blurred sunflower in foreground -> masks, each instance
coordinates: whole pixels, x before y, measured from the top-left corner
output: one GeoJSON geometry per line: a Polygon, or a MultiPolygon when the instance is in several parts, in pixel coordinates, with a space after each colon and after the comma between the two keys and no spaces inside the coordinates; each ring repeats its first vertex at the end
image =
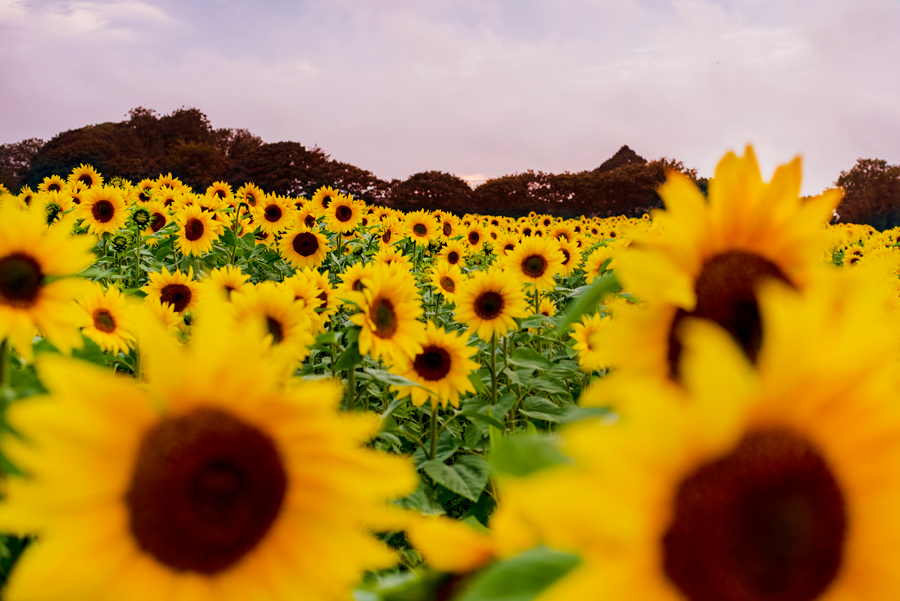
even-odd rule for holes
{"type": "Polygon", "coordinates": [[[565,430],[563,449],[575,462],[501,482],[500,496],[506,503],[503,519],[515,518],[545,544],[582,555],[583,563],[547,590],[540,601],[636,598],[651,601],[696,601],[894,599],[900,595],[900,521],[895,508],[900,504],[900,409],[896,402],[896,344],[882,323],[886,316],[877,282],[838,277],[802,296],[778,281],[762,285],[757,296],[769,342],[760,350],[755,367],[727,330],[700,318],[684,320],[682,371],[686,395],[680,395],[660,380],[633,377],[626,384],[612,380],[587,393],[583,404],[597,404],[591,397],[611,395],[627,407],[627,418],[614,427],[587,419],[565,430]]]}
{"type": "Polygon", "coordinates": [[[275,367],[266,362],[262,328],[240,328],[228,319],[224,306],[209,306],[197,322],[192,348],[186,350],[149,323],[139,328],[139,342],[148,382],[144,385],[81,362],[50,355],[41,357],[38,369],[50,395],[15,404],[7,416],[26,439],[5,436],[2,449],[29,477],[9,479],[0,517],[3,531],[42,534],[23,554],[4,593],[7,599],[82,599],[128,601],[159,599],[285,600],[290,599],[346,599],[365,570],[389,566],[395,558],[385,545],[366,534],[370,514],[378,513],[389,499],[411,493],[417,481],[409,462],[363,448],[377,426],[377,416],[338,413],[340,390],[333,383],[303,383],[284,390],[275,367]]]}

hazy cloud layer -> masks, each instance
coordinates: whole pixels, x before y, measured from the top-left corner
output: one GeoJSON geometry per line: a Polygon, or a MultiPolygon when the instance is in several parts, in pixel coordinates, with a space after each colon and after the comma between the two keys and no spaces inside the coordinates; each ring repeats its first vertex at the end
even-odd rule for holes
{"type": "Polygon", "coordinates": [[[900,3],[896,0],[756,0],[715,2],[699,0],[338,0],[250,3],[227,0],[142,2],[138,0],[67,2],[0,0],[0,143],[42,137],[88,124],[122,120],[129,109],[141,105],[165,113],[184,105],[205,111],[215,127],[245,127],[269,141],[295,140],[390,179],[433,168],[466,176],[495,176],[531,168],[554,172],[592,169],[626,143],[645,158],[675,157],[709,175],[723,152],[754,143],[765,175],[798,153],[805,157],[805,193],[819,192],[862,156],[900,163],[900,3]]]}

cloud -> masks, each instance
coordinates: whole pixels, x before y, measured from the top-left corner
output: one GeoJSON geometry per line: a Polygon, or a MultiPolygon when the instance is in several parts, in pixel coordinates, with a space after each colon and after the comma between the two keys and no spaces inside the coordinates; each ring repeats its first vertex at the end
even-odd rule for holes
{"type": "Polygon", "coordinates": [[[18,93],[4,95],[0,109],[15,117],[0,124],[0,142],[51,135],[68,128],[123,118],[128,109],[141,105],[168,112],[183,105],[201,108],[216,127],[245,127],[269,141],[292,140],[319,146],[336,158],[391,179],[430,169],[491,177],[528,169],[560,172],[595,168],[625,143],[647,158],[670,156],[711,175],[719,156],[753,142],[765,173],[799,153],[805,155],[806,193],[820,191],[861,156],[876,156],[898,164],[900,81],[891,75],[900,57],[900,5],[890,0],[753,0],[741,1],[436,0],[427,3],[402,0],[340,0],[252,5],[226,0],[148,5],[137,1],[33,4],[7,0],[0,5],[2,84],[18,93]]]}

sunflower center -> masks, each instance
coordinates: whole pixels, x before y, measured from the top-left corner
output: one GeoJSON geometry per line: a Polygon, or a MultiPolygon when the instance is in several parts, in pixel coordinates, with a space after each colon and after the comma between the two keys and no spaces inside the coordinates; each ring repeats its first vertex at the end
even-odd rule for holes
{"type": "Polygon", "coordinates": [[[447,254],[447,260],[452,266],[458,263],[460,259],[460,255],[457,251],[452,251],[447,254]]]}
{"type": "Polygon", "coordinates": [[[94,327],[98,330],[105,333],[113,333],[116,329],[116,322],[109,310],[101,308],[95,311],[92,316],[94,327]]]}
{"type": "Polygon", "coordinates": [[[270,222],[276,222],[281,218],[283,213],[281,208],[276,205],[269,205],[265,207],[264,213],[265,219],[270,222]]]}
{"type": "Polygon", "coordinates": [[[312,255],[317,251],[319,246],[317,237],[313,234],[309,232],[301,232],[295,236],[292,242],[292,249],[300,255],[304,257],[308,257],[312,255]]]}
{"type": "Polygon", "coordinates": [[[196,218],[191,218],[184,225],[185,237],[188,241],[195,241],[200,239],[203,235],[205,227],[202,221],[196,218]]]}
{"type": "Polygon", "coordinates": [[[327,195],[322,198],[321,205],[323,209],[328,207],[330,204],[332,200],[331,196],[327,195]]]}
{"type": "Polygon", "coordinates": [[[150,201],[151,199],[151,194],[146,189],[139,192],[138,197],[139,201],[143,202],[145,203],[150,201]]]}
{"type": "Polygon", "coordinates": [[[381,238],[383,243],[385,244],[389,244],[392,234],[391,230],[389,229],[382,234],[381,238]]]}
{"type": "Polygon", "coordinates": [[[225,199],[227,195],[225,190],[221,189],[216,189],[214,192],[214,196],[218,197],[220,199],[225,199]]]}
{"type": "Polygon", "coordinates": [[[522,271],[527,277],[534,278],[540,277],[547,271],[547,261],[540,255],[531,255],[522,260],[521,266],[522,271]]]}
{"type": "Polygon", "coordinates": [[[381,338],[390,339],[396,331],[398,326],[398,319],[393,304],[388,298],[377,297],[374,301],[370,310],[370,317],[375,325],[375,329],[374,334],[381,338]]]}
{"type": "Polygon", "coordinates": [[[53,182],[55,183],[52,183],[47,186],[47,190],[51,192],[56,192],[61,191],[62,187],[59,183],[53,182]]]}
{"type": "Polygon", "coordinates": [[[446,291],[451,292],[455,292],[455,282],[452,278],[444,276],[446,277],[441,278],[440,283],[441,287],[446,291]]]}
{"type": "Polygon", "coordinates": [[[472,245],[477,245],[480,239],[480,236],[478,232],[472,232],[468,233],[467,239],[471,246],[472,245]]]}
{"type": "Polygon", "coordinates": [[[522,234],[525,236],[530,237],[532,234],[532,229],[528,227],[524,228],[523,227],[522,234]]]}
{"type": "Polygon", "coordinates": [[[39,264],[33,257],[22,253],[15,253],[0,259],[0,303],[19,308],[27,308],[33,306],[37,301],[44,277],[39,264]]]}
{"type": "Polygon", "coordinates": [[[430,381],[442,380],[449,372],[451,367],[451,358],[449,354],[445,349],[435,345],[431,345],[424,348],[422,353],[418,354],[414,361],[414,368],[417,374],[424,379],[430,381]]]}
{"type": "Polygon", "coordinates": [[[191,289],[187,286],[183,284],[167,284],[161,289],[160,302],[170,304],[175,312],[182,313],[191,302],[192,294],[191,289]]]}
{"type": "Polygon", "coordinates": [[[571,255],[566,249],[562,248],[560,249],[563,254],[564,258],[563,264],[564,266],[568,265],[568,264],[571,259],[571,255]]]}
{"type": "Polygon", "coordinates": [[[287,487],[287,476],[276,446],[267,434],[227,412],[210,408],[201,408],[180,417],[165,418],[145,434],[139,448],[129,489],[125,497],[131,531],[139,547],[161,563],[176,571],[188,571],[211,575],[228,569],[254,548],[266,535],[281,509],[287,487]]]}
{"type": "Polygon", "coordinates": [[[679,323],[686,317],[697,317],[713,321],[725,329],[740,346],[748,358],[755,362],[762,344],[763,332],[756,291],[760,283],[770,277],[793,285],[778,265],[756,254],[744,251],[736,250],[716,255],[705,263],[696,281],[695,287],[697,302],[694,311],[689,312],[679,309],[671,325],[669,332],[668,359],[671,378],[676,379],[680,376],[679,364],[681,353],[681,344],[677,334],[679,323]]]}
{"type": "Polygon", "coordinates": [[[504,302],[503,298],[499,293],[492,291],[481,293],[475,300],[474,305],[474,311],[478,317],[484,320],[490,320],[496,318],[502,313],[504,306],[504,302]]]}
{"type": "Polygon", "coordinates": [[[111,202],[107,200],[100,200],[92,206],[91,211],[93,218],[100,223],[106,223],[112,220],[115,214],[115,208],[111,202]]]}
{"type": "Polygon", "coordinates": [[[159,212],[154,213],[150,222],[150,227],[153,232],[157,232],[164,227],[166,223],[166,219],[164,215],[159,212]]]}
{"type": "Polygon", "coordinates": [[[343,223],[349,221],[353,216],[353,212],[351,208],[347,206],[342,204],[336,208],[335,212],[335,216],[337,220],[343,223]]]}
{"type": "Polygon", "coordinates": [[[92,183],[93,185],[93,180],[92,176],[88,174],[84,174],[79,177],[77,181],[83,184],[87,187],[91,187],[92,183]]]}
{"type": "Polygon", "coordinates": [[[452,227],[450,223],[444,223],[442,227],[442,231],[444,236],[450,236],[452,232],[452,227]]]}
{"type": "Polygon", "coordinates": [[[308,227],[312,227],[316,224],[316,219],[314,215],[310,214],[304,218],[304,224],[308,227]]]}
{"type": "Polygon", "coordinates": [[[278,344],[284,340],[284,334],[282,324],[277,320],[267,315],[266,320],[266,325],[268,333],[272,335],[273,339],[273,344],[278,344]]]}
{"type": "Polygon", "coordinates": [[[426,235],[427,231],[427,227],[424,224],[418,223],[413,226],[413,231],[416,236],[422,237],[426,235]]]}
{"type": "Polygon", "coordinates": [[[819,598],[835,579],[841,567],[848,518],[842,492],[828,464],[811,442],[790,429],[767,429],[748,433],[730,454],[702,466],[682,481],[675,496],[672,521],[662,540],[664,572],[690,601],[740,601],[754,599],[773,601],[809,601],[819,598]]]}

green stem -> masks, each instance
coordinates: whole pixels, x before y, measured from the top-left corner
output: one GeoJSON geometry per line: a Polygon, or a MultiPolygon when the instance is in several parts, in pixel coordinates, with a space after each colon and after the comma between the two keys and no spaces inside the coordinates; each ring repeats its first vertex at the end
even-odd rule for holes
{"type": "Polygon", "coordinates": [[[9,386],[10,376],[10,352],[8,339],[3,339],[0,343],[0,390],[4,390],[9,386]]]}
{"type": "Polygon", "coordinates": [[[235,213],[232,225],[232,230],[235,239],[232,251],[231,262],[230,260],[231,265],[234,265],[238,244],[238,240],[237,229],[240,219],[240,210],[243,203],[239,203],[235,209],[235,213]]]}
{"type": "Polygon", "coordinates": [[[353,366],[348,369],[347,378],[347,396],[345,406],[346,411],[353,411],[355,404],[355,366],[353,366]]]}
{"type": "Polygon", "coordinates": [[[132,287],[136,288],[140,286],[141,270],[141,246],[142,242],[141,235],[141,230],[140,226],[136,226],[136,253],[135,276],[135,280],[132,287]]]}
{"type": "Polygon", "coordinates": [[[438,439],[437,428],[437,422],[438,406],[436,403],[432,408],[430,423],[431,440],[430,441],[430,459],[433,460],[436,458],[437,443],[438,439]]]}
{"type": "Polygon", "coordinates": [[[492,335],[490,346],[490,360],[491,382],[491,404],[495,405],[497,401],[497,384],[496,361],[496,333],[492,335]]]}

